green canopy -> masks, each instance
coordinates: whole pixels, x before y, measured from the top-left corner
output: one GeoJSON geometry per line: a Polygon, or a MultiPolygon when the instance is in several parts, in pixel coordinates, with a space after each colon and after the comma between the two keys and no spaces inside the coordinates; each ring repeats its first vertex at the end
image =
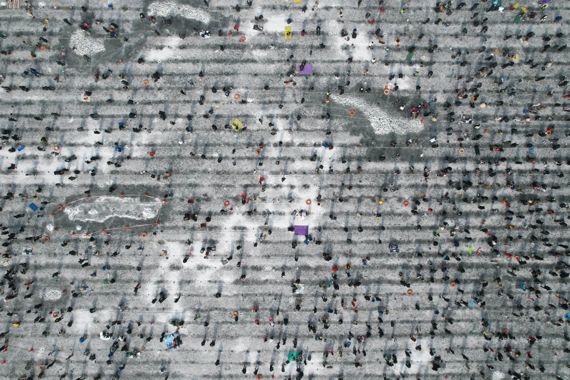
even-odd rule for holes
{"type": "Polygon", "coordinates": [[[299,357],[300,353],[295,351],[289,351],[288,354],[288,361],[295,361],[299,357]]]}

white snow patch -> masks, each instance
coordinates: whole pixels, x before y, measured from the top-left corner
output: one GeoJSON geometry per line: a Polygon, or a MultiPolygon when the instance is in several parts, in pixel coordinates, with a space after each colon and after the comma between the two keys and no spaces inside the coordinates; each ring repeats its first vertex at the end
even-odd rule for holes
{"type": "MultiPolygon", "coordinates": [[[[424,349],[420,351],[415,350],[415,345],[408,344],[408,349],[411,353],[410,360],[411,364],[410,368],[405,367],[406,356],[404,350],[397,354],[398,359],[398,363],[402,363],[398,366],[391,367],[393,372],[396,376],[404,375],[410,375],[417,374],[421,373],[430,362],[431,361],[431,357],[428,351],[424,349]]],[[[417,344],[421,344],[421,341],[417,343],[417,344]]]]}
{"type": "Polygon", "coordinates": [[[252,49],[250,52],[251,55],[258,61],[264,61],[268,59],[269,54],[268,50],[264,49],[252,49]]]}
{"type": "Polygon", "coordinates": [[[150,291],[152,296],[157,295],[161,288],[165,288],[168,294],[168,297],[163,304],[169,304],[168,311],[156,313],[154,315],[156,322],[165,323],[175,316],[184,312],[184,307],[179,303],[174,303],[174,301],[179,295],[180,290],[179,285],[180,275],[180,271],[171,271],[169,267],[170,264],[175,257],[179,262],[182,255],[183,257],[183,244],[176,242],[168,242],[165,244],[168,252],[169,259],[160,256],[160,258],[158,271],[155,272],[155,276],[148,282],[152,285],[146,290],[150,291]],[[165,277],[165,281],[159,285],[156,285],[157,280],[161,278],[163,274],[169,274],[165,277]]]}
{"type": "MultiPolygon", "coordinates": [[[[31,185],[41,183],[54,185],[60,181],[60,177],[53,175],[54,171],[59,169],[63,166],[56,158],[45,155],[41,156],[41,166],[38,160],[23,160],[19,162],[17,169],[9,174],[0,175],[0,182],[7,183],[17,183],[21,185],[31,185]]],[[[0,151],[0,159],[6,166],[14,160],[14,153],[10,153],[7,149],[0,151]]],[[[24,155],[28,153],[25,150],[24,155]]]]}
{"type": "Polygon", "coordinates": [[[69,44],[70,48],[77,54],[81,56],[87,55],[88,56],[92,56],[98,53],[105,51],[104,44],[100,41],[88,35],[84,30],[78,30],[71,35],[69,44]]]}
{"type": "Polygon", "coordinates": [[[503,372],[498,371],[494,371],[492,375],[492,380],[500,380],[504,379],[505,375],[503,372]]]}
{"type": "Polygon", "coordinates": [[[419,132],[422,128],[421,122],[418,120],[409,120],[398,117],[392,117],[379,107],[371,104],[361,99],[351,96],[340,96],[332,93],[329,98],[338,103],[350,107],[354,107],[364,114],[369,121],[374,131],[378,135],[384,135],[389,133],[404,134],[410,132],[419,132]]]}
{"type": "Polygon", "coordinates": [[[400,90],[406,90],[411,89],[413,85],[413,81],[411,77],[407,76],[405,77],[397,80],[396,84],[397,84],[400,90]]]}
{"type": "Polygon", "coordinates": [[[182,259],[185,253],[186,253],[185,244],[182,242],[175,241],[173,242],[166,241],[168,242],[165,242],[165,249],[167,250],[169,258],[172,259],[177,260],[182,259]]]}
{"type": "Polygon", "coordinates": [[[164,17],[173,16],[179,16],[183,17],[187,19],[196,20],[205,24],[208,24],[210,21],[210,17],[209,13],[203,10],[183,4],[179,4],[173,1],[164,1],[160,2],[155,2],[151,4],[148,9],[149,15],[164,17]]]}
{"type": "MultiPolygon", "coordinates": [[[[273,16],[269,16],[264,26],[264,32],[271,33],[284,33],[285,28],[288,24],[287,23],[287,16],[283,15],[275,15],[273,16]]],[[[290,25],[294,32],[295,28],[291,25],[290,25]]]]}
{"type": "Polygon", "coordinates": [[[352,30],[337,21],[330,21],[328,27],[330,31],[334,31],[335,35],[333,38],[333,45],[338,55],[342,56],[343,55],[351,56],[356,61],[370,61],[372,58],[372,51],[369,47],[371,42],[367,37],[367,35],[361,31],[358,32],[356,38],[352,38],[351,35],[352,30]],[[349,40],[347,41],[346,37],[343,37],[337,32],[344,28],[349,32],[349,40]]]}
{"type": "MultiPolygon", "coordinates": [[[[418,373],[423,370],[425,366],[429,364],[431,360],[431,356],[428,350],[425,349],[425,345],[422,345],[423,349],[421,351],[417,351],[411,344],[409,348],[411,352],[411,359],[410,357],[411,364],[410,368],[406,371],[409,373],[418,373]]],[[[422,344],[419,341],[418,344],[422,344]]]]}
{"type": "Polygon", "coordinates": [[[93,321],[93,314],[88,311],[90,310],[82,309],[78,309],[73,312],[73,318],[74,322],[72,326],[72,330],[76,333],[81,333],[85,332],[89,333],[90,327],[93,321]]]}
{"type": "MultiPolygon", "coordinates": [[[[258,343],[256,342],[251,338],[240,337],[235,340],[232,346],[232,351],[235,352],[244,352],[255,347],[257,347],[258,343]]],[[[249,359],[252,360],[251,356],[249,359]]],[[[252,359],[255,360],[255,357],[252,359]]]]}

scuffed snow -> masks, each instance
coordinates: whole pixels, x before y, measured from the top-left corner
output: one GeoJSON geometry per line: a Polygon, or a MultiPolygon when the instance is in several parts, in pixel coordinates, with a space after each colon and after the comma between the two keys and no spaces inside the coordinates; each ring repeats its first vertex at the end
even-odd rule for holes
{"type": "Polygon", "coordinates": [[[334,101],[345,106],[354,107],[364,114],[369,121],[374,131],[378,135],[383,135],[391,133],[402,134],[413,132],[419,132],[422,128],[421,122],[418,120],[409,120],[402,118],[396,118],[392,117],[379,107],[368,103],[364,100],[350,96],[331,94],[330,98],[334,101]]]}
{"type": "Polygon", "coordinates": [[[145,56],[148,61],[155,61],[159,62],[168,60],[177,57],[177,53],[179,55],[180,50],[178,48],[182,40],[181,37],[173,36],[166,39],[164,43],[165,47],[161,49],[153,49],[148,52],[145,56]]]}
{"type": "Polygon", "coordinates": [[[62,293],[61,290],[53,288],[49,288],[45,290],[44,296],[44,300],[49,301],[54,301],[59,299],[62,297],[62,293]]]}
{"type": "Polygon", "coordinates": [[[148,9],[149,15],[164,17],[173,16],[180,16],[185,18],[199,21],[207,25],[210,21],[210,17],[209,13],[200,9],[183,4],[179,4],[175,2],[171,1],[165,1],[163,2],[155,2],[150,5],[148,9]]]}
{"type": "Polygon", "coordinates": [[[105,51],[104,44],[100,41],[88,35],[84,30],[78,30],[71,35],[69,45],[72,50],[77,54],[81,56],[87,55],[88,56],[92,56],[98,53],[105,51]]]}
{"type": "Polygon", "coordinates": [[[161,201],[155,197],[153,201],[142,202],[136,198],[124,198],[109,196],[102,196],[74,206],[67,206],[64,211],[71,221],[77,220],[82,221],[103,222],[113,217],[120,217],[132,219],[150,219],[156,217],[162,205],[161,201]]]}

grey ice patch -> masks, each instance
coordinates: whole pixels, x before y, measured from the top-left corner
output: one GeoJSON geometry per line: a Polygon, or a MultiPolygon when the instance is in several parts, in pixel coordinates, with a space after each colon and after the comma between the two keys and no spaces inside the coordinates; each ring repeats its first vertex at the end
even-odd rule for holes
{"type": "Polygon", "coordinates": [[[173,1],[163,1],[161,2],[155,2],[149,5],[148,10],[149,15],[160,16],[160,17],[179,16],[191,20],[195,20],[207,24],[210,22],[210,16],[208,12],[185,4],[179,4],[173,1]]]}
{"type": "Polygon", "coordinates": [[[92,56],[98,53],[104,52],[105,48],[104,43],[95,38],[88,35],[84,30],[78,30],[71,35],[69,43],[69,47],[73,50],[74,53],[80,56],[92,56]]]}
{"type": "Polygon", "coordinates": [[[420,132],[422,129],[422,125],[420,120],[412,119],[407,119],[399,117],[393,117],[379,107],[371,104],[361,99],[352,96],[331,94],[329,98],[341,105],[357,108],[369,121],[376,135],[385,135],[391,133],[400,134],[404,134],[412,132],[420,132]]]}
{"type": "Polygon", "coordinates": [[[149,198],[147,201],[132,197],[101,196],[96,198],[83,201],[76,201],[80,204],[66,207],[64,211],[70,221],[94,222],[101,223],[114,217],[141,220],[147,220],[157,217],[159,211],[162,205],[161,199],[155,198],[149,198]]]}

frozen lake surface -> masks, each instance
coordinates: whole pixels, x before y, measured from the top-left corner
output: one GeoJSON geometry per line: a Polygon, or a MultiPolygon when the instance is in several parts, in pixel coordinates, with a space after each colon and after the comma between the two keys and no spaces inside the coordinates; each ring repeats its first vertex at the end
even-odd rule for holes
{"type": "Polygon", "coordinates": [[[568,25],[570,6],[568,1],[396,0],[238,0],[22,1],[0,1],[0,347],[0,378],[9,379],[569,379],[569,159],[568,25]]]}

